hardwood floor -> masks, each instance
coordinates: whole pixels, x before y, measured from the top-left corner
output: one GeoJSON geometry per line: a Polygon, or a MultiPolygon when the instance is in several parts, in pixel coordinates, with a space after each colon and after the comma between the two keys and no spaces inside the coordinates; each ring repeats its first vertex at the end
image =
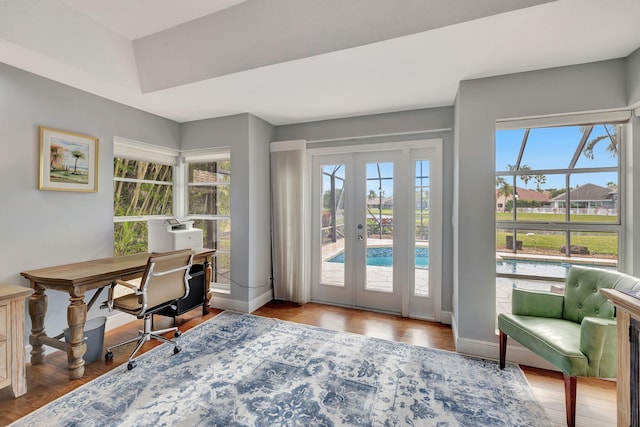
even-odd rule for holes
{"type": "MultiPolygon", "coordinates": [[[[252,313],[257,315],[375,337],[445,350],[456,351],[451,328],[441,324],[358,310],[311,303],[303,306],[279,302],[272,302],[252,313]]],[[[66,354],[59,351],[46,356],[45,363],[33,366],[27,364],[28,393],[16,399],[12,398],[7,389],[0,391],[0,426],[4,426],[120,365],[125,363],[132,348],[128,345],[114,350],[114,360],[107,362],[102,359],[85,367],[85,376],[78,380],[68,380],[66,354]]],[[[578,379],[577,426],[589,427],[616,426],[616,395],[615,382],[593,379],[578,379]]],[[[527,367],[522,367],[534,392],[556,426],[565,426],[563,377],[558,373],[527,367]]],[[[180,330],[185,331],[221,312],[212,308],[205,317],[200,310],[192,310],[177,319],[180,330]]],[[[138,321],[107,332],[105,336],[105,346],[117,343],[135,334],[140,326],[138,321]]],[[[163,327],[165,323],[169,325],[171,319],[155,316],[156,327],[163,327]]],[[[144,344],[142,351],[147,351],[160,343],[153,341],[144,344]]]]}

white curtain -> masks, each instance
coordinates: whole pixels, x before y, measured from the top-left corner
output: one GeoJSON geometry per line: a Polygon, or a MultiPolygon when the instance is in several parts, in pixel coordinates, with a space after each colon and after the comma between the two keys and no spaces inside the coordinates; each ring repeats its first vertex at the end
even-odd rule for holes
{"type": "Polygon", "coordinates": [[[301,304],[308,302],[309,298],[309,286],[306,279],[306,264],[307,242],[305,238],[305,221],[307,216],[305,210],[305,168],[306,156],[305,149],[306,141],[300,140],[276,142],[271,143],[271,193],[273,280],[275,299],[295,302],[301,304]]]}

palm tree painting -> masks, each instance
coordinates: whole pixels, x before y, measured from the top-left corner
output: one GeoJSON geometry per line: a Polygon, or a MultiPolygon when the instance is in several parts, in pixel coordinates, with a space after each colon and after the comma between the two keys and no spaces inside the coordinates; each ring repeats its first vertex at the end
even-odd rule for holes
{"type": "Polygon", "coordinates": [[[98,139],[93,137],[69,132],[41,127],[40,131],[41,143],[41,152],[39,189],[67,191],[97,191],[97,165],[98,139]]]}
{"type": "Polygon", "coordinates": [[[73,174],[75,175],[79,174],[77,172],[78,159],[85,159],[86,157],[85,153],[83,151],[79,150],[75,150],[71,152],[71,156],[75,159],[74,167],[74,171],[73,174]]]}

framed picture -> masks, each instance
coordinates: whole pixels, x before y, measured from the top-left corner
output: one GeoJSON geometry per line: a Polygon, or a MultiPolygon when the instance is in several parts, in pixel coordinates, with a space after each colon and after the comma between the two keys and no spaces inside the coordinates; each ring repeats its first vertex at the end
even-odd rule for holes
{"type": "Polygon", "coordinates": [[[86,135],[44,127],[40,127],[40,143],[39,190],[87,192],[98,192],[98,154],[99,142],[98,138],[86,135]]]}

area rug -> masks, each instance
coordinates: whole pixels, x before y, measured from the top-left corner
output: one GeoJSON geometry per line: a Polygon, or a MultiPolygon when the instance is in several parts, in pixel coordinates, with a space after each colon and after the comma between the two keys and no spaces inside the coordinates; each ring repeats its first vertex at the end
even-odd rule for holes
{"type": "Polygon", "coordinates": [[[182,351],[174,356],[171,345],[161,345],[141,356],[135,369],[129,372],[124,364],[16,422],[13,426],[366,426],[551,426],[543,409],[534,397],[521,370],[514,364],[501,371],[495,362],[432,349],[232,312],[224,312],[183,334],[179,339],[182,351]]]}

